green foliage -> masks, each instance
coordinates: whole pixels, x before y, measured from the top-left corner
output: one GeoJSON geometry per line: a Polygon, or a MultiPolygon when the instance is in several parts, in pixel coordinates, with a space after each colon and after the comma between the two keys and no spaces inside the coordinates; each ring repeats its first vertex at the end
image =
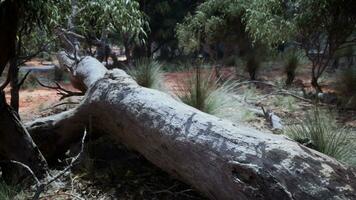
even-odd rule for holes
{"type": "Polygon", "coordinates": [[[293,8],[288,8],[292,5],[290,1],[286,1],[272,0],[267,1],[251,0],[249,4],[245,14],[244,18],[246,22],[246,28],[254,40],[263,40],[264,44],[273,45],[281,43],[281,42],[290,40],[291,36],[296,29],[295,24],[287,19],[286,18],[293,16],[292,11],[293,8]]]}
{"type": "Polygon", "coordinates": [[[144,87],[162,90],[164,90],[164,79],[163,75],[162,66],[159,62],[152,60],[148,58],[140,58],[134,65],[134,67],[128,69],[128,74],[132,76],[135,81],[140,85],[144,87]]]}
{"type": "Polygon", "coordinates": [[[129,39],[137,43],[142,42],[146,34],[145,30],[145,26],[147,26],[147,22],[143,14],[139,9],[139,3],[134,0],[129,1],[125,0],[80,0],[79,7],[81,8],[80,12],[77,16],[77,21],[78,31],[83,33],[87,33],[86,35],[94,33],[98,33],[95,35],[100,35],[104,29],[108,29],[115,33],[120,35],[121,38],[126,37],[123,39],[129,39]]]}
{"type": "Polygon", "coordinates": [[[209,0],[199,5],[194,15],[188,15],[184,20],[184,21],[177,26],[177,36],[181,47],[187,52],[193,52],[199,49],[203,43],[212,44],[218,42],[226,42],[226,45],[233,41],[236,43],[237,41],[242,42],[245,38],[244,32],[245,30],[242,21],[242,17],[244,10],[244,5],[242,0],[209,0]]]}
{"type": "Polygon", "coordinates": [[[251,3],[246,15],[247,27],[251,36],[256,40],[264,41],[270,46],[274,46],[287,41],[296,41],[299,47],[303,48],[312,64],[312,85],[319,93],[322,87],[318,84],[318,80],[326,69],[337,50],[346,43],[348,43],[355,37],[351,35],[355,31],[356,19],[356,3],[352,0],[295,0],[281,1],[277,0],[263,1],[256,0],[251,3]]]}
{"type": "Polygon", "coordinates": [[[195,9],[197,2],[202,0],[181,0],[177,1],[167,0],[139,0],[140,4],[140,9],[145,15],[149,23],[149,27],[147,27],[146,33],[148,34],[149,42],[144,45],[147,45],[140,48],[147,50],[148,54],[144,56],[150,55],[160,49],[160,59],[169,59],[174,53],[178,46],[177,39],[175,33],[176,24],[181,22],[187,14],[195,9]]]}
{"type": "MultiPolygon", "coordinates": [[[[349,36],[354,28],[355,22],[354,14],[355,5],[352,0],[345,0],[341,1],[333,0],[311,0],[281,1],[277,0],[263,1],[256,0],[251,2],[246,14],[247,27],[252,36],[256,39],[262,39],[269,44],[275,44],[280,42],[289,40],[292,38],[304,43],[312,43],[313,40],[325,39],[325,37],[338,37],[332,39],[337,39],[343,41],[349,36]],[[320,39],[318,34],[323,34],[327,34],[320,39]]],[[[326,41],[329,42],[337,42],[335,41],[326,41]]]]}
{"type": "Polygon", "coordinates": [[[285,129],[285,134],[289,136],[293,139],[305,145],[318,151],[333,157],[341,161],[350,163],[356,161],[355,158],[356,142],[351,130],[345,127],[341,127],[337,125],[331,114],[322,111],[316,108],[311,112],[308,113],[303,121],[296,125],[291,125],[285,129]]]}

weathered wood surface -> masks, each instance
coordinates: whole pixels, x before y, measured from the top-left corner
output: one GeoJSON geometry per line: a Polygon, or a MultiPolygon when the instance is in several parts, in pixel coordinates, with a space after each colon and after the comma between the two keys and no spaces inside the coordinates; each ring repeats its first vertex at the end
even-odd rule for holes
{"type": "MultiPolygon", "coordinates": [[[[167,94],[154,90],[141,87],[129,76],[124,71],[116,69],[107,71],[101,63],[90,57],[86,57],[71,69],[74,79],[82,85],[80,89],[89,88],[83,101],[77,108],[57,115],[39,119],[26,125],[29,131],[44,153],[48,157],[58,154],[79,138],[83,128],[90,118],[95,128],[112,136],[131,148],[139,152],[150,161],[162,169],[191,185],[211,199],[229,200],[234,199],[276,199],[280,200],[287,199],[356,199],[356,176],[355,171],[324,155],[300,145],[283,136],[268,134],[242,124],[234,124],[228,121],[209,115],[176,100],[167,94]],[[44,141],[40,142],[39,138],[48,138],[48,142],[44,141]]],[[[70,67],[72,64],[63,64],[70,67]]]]}

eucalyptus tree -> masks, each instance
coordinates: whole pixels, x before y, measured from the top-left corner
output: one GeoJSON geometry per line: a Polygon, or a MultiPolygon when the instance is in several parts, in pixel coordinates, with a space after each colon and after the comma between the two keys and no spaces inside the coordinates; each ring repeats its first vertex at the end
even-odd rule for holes
{"type": "Polygon", "coordinates": [[[104,47],[108,45],[108,37],[110,36],[115,39],[114,43],[119,44],[123,44],[125,48],[125,53],[128,60],[130,61],[134,44],[144,43],[146,38],[146,33],[145,29],[148,25],[144,15],[139,9],[139,3],[134,0],[129,1],[125,0],[118,0],[114,1],[108,0],[77,0],[79,9],[75,19],[76,25],[73,31],[83,35],[86,39],[86,42],[89,46],[89,52],[91,52],[90,46],[94,45],[100,48],[104,47]]]}
{"type": "MultiPolygon", "coordinates": [[[[17,113],[7,104],[3,89],[12,81],[17,77],[17,65],[10,65],[7,78],[0,86],[0,156],[1,160],[14,160],[25,164],[31,168],[37,177],[42,177],[46,174],[47,164],[43,156],[22,124],[17,113]]],[[[18,33],[26,34],[31,32],[34,24],[39,25],[49,21],[47,17],[51,16],[52,11],[48,8],[53,6],[51,0],[42,1],[36,0],[29,1],[7,0],[4,0],[0,2],[0,33],[0,75],[2,74],[7,64],[14,61],[19,54],[18,49],[19,40],[18,33]]],[[[26,171],[20,168],[8,163],[1,162],[1,168],[3,176],[6,180],[13,183],[18,181],[26,175],[26,171]]]]}
{"type": "Polygon", "coordinates": [[[330,64],[335,53],[341,48],[356,45],[356,38],[351,34],[355,31],[356,25],[356,3],[352,0],[295,0],[281,1],[277,0],[265,1],[259,1],[255,0],[250,2],[246,15],[247,28],[254,39],[263,41],[273,46],[284,41],[295,41],[298,46],[305,51],[306,55],[312,63],[311,83],[318,93],[323,90],[318,82],[319,79],[330,64]]]}
{"type": "Polygon", "coordinates": [[[178,42],[177,38],[175,34],[175,30],[177,23],[181,23],[186,15],[191,12],[195,10],[197,6],[204,1],[200,0],[173,0],[175,1],[167,0],[139,0],[140,5],[140,9],[145,15],[150,26],[146,27],[147,39],[145,43],[140,45],[136,45],[134,53],[134,57],[149,57],[156,53],[162,59],[167,59],[175,57],[175,52],[180,49],[178,47],[178,42]]]}
{"type": "Polygon", "coordinates": [[[235,44],[231,41],[236,41],[240,40],[239,46],[248,40],[247,46],[254,47],[261,43],[273,47],[287,41],[294,41],[305,53],[312,63],[312,70],[311,84],[318,91],[322,91],[318,81],[332,60],[333,56],[338,49],[355,44],[356,38],[352,37],[352,33],[355,29],[356,19],[356,4],[351,0],[344,0],[340,1],[336,0],[289,0],[285,1],[275,0],[268,1],[252,0],[208,0],[199,6],[195,14],[186,18],[185,22],[179,25],[177,29],[177,33],[182,47],[189,51],[201,48],[202,44],[206,43],[210,44],[217,41],[225,41],[224,44],[235,44]]]}
{"type": "Polygon", "coordinates": [[[247,71],[249,72],[251,80],[256,78],[256,71],[259,65],[259,61],[264,54],[261,54],[263,47],[262,43],[256,40],[254,43],[247,30],[245,19],[244,20],[249,1],[245,0],[208,0],[198,6],[194,14],[186,17],[183,23],[179,24],[177,27],[177,34],[180,46],[187,52],[195,52],[203,50],[208,53],[211,58],[216,59],[219,57],[218,53],[222,50],[225,57],[236,54],[247,60],[247,71]]]}

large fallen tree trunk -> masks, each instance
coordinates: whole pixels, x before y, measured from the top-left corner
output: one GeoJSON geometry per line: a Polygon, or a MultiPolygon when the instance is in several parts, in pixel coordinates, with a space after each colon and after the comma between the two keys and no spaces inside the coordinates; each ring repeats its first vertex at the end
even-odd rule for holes
{"type": "MultiPolygon", "coordinates": [[[[232,123],[199,111],[176,100],[167,94],[138,86],[134,80],[123,71],[116,69],[108,72],[104,66],[95,59],[90,57],[85,57],[71,69],[74,79],[86,86],[88,90],[84,99],[80,106],[67,112],[37,120],[27,125],[29,130],[37,143],[47,157],[53,156],[65,150],[69,144],[80,138],[81,131],[90,118],[95,128],[109,134],[140,153],[157,166],[193,186],[211,199],[279,199],[356,199],[356,176],[354,171],[331,158],[296,143],[285,137],[261,132],[245,125],[232,123]],[[40,138],[51,138],[46,141],[40,141],[40,138]]],[[[63,59],[64,64],[69,67],[74,64],[67,59],[63,59]]]]}

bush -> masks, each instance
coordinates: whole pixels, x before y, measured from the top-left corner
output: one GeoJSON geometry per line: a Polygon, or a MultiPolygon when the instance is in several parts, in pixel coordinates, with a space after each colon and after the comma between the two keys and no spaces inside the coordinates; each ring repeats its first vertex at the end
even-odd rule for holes
{"type": "Polygon", "coordinates": [[[287,87],[288,86],[292,84],[294,80],[296,75],[296,71],[299,64],[299,56],[294,52],[290,52],[292,53],[288,53],[285,59],[284,69],[287,76],[286,83],[287,87]]]}
{"type": "Polygon", "coordinates": [[[341,161],[352,164],[355,164],[356,158],[356,143],[355,138],[352,134],[351,130],[345,127],[338,126],[330,113],[323,112],[316,108],[316,109],[311,112],[307,113],[307,114],[303,121],[296,125],[287,126],[284,133],[296,141],[306,146],[333,157],[341,161]]]}
{"type": "Polygon", "coordinates": [[[135,63],[133,68],[129,68],[127,72],[128,72],[129,76],[130,74],[134,80],[140,85],[144,87],[162,90],[164,89],[164,83],[163,72],[161,68],[161,64],[159,62],[152,60],[148,58],[142,58],[135,62],[135,63]]]}

